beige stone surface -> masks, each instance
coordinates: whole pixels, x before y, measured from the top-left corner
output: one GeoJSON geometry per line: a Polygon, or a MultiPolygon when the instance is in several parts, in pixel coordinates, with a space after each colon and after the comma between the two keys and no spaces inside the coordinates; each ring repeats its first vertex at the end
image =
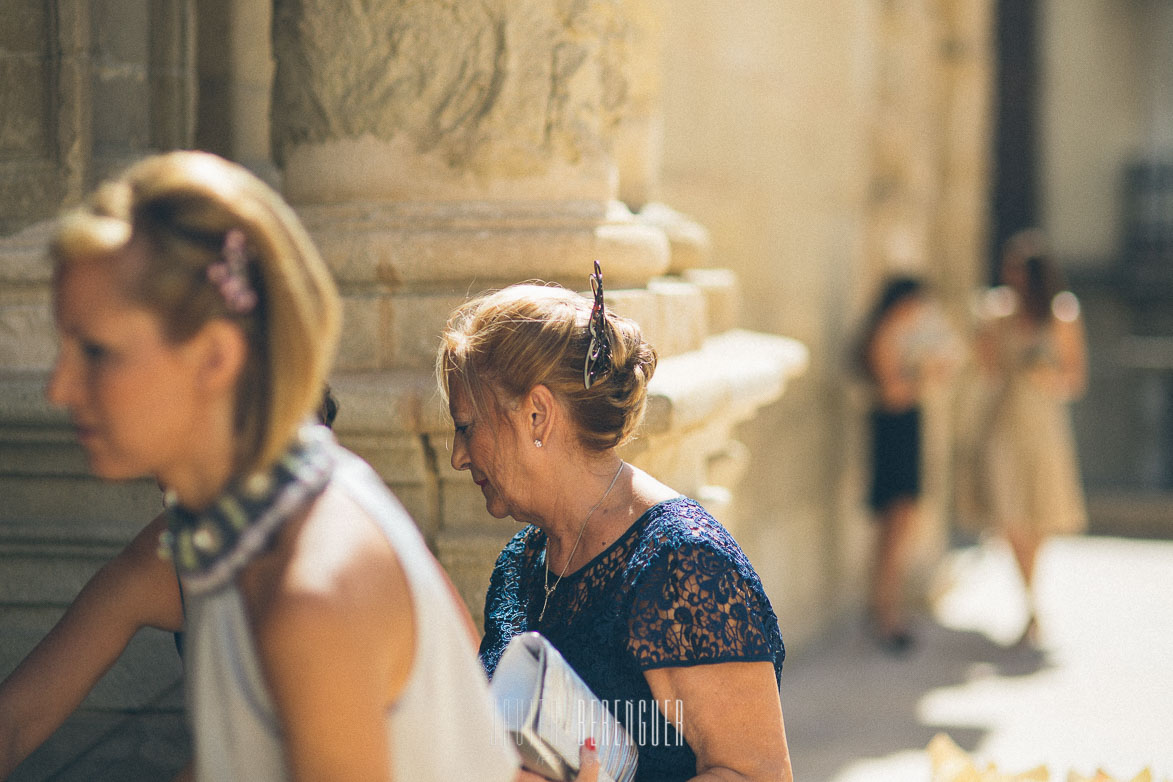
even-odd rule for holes
{"type": "Polygon", "coordinates": [[[359,371],[334,373],[329,381],[342,406],[334,428],[342,438],[359,435],[400,437],[435,431],[447,424],[442,416],[446,415],[431,371],[415,370],[373,372],[359,371]]]}
{"type": "Polygon", "coordinates": [[[460,296],[491,287],[535,278],[562,283],[575,289],[585,285],[593,259],[600,259],[615,286],[640,285],[669,268],[669,246],[663,232],[637,221],[621,203],[572,200],[546,202],[539,200],[501,204],[479,200],[454,202],[400,203],[359,202],[329,206],[303,206],[298,210],[328,263],[343,282],[361,285],[382,283],[395,292],[417,290],[446,290],[460,296]]]}
{"type": "Polygon", "coordinates": [[[73,434],[67,430],[67,414],[50,406],[45,396],[45,390],[48,379],[48,372],[43,370],[14,370],[0,367],[0,384],[4,388],[0,398],[0,427],[5,439],[12,439],[16,442],[31,441],[42,437],[51,438],[49,442],[58,442],[73,434]]]}
{"type": "Polygon", "coordinates": [[[711,240],[708,230],[700,223],[665,204],[658,202],[653,202],[644,205],[637,214],[640,220],[663,231],[669,242],[671,255],[669,272],[678,275],[688,270],[709,265],[711,254],[711,240]]]}
{"type": "Polygon", "coordinates": [[[15,370],[46,369],[57,351],[48,292],[38,292],[28,297],[32,301],[4,302],[5,296],[0,296],[0,366],[15,370]]]}
{"type": "Polygon", "coordinates": [[[427,372],[433,372],[440,341],[440,334],[454,309],[464,301],[463,297],[443,294],[405,294],[395,297],[392,306],[392,316],[388,321],[387,336],[390,348],[385,354],[386,366],[409,368],[427,372]]]}
{"type": "Polygon", "coordinates": [[[6,8],[2,47],[7,52],[0,70],[0,122],[0,149],[4,153],[0,163],[0,235],[53,215],[62,203],[73,202],[81,195],[91,142],[90,107],[87,97],[91,73],[88,44],[89,24],[88,5],[66,4],[51,14],[45,4],[32,0],[15,0],[6,8]],[[44,53],[51,48],[58,55],[48,60],[44,53]]]}
{"type": "Polygon", "coordinates": [[[940,282],[951,307],[962,300],[983,262],[989,125],[991,3],[980,0],[944,3],[841,4],[746,2],[731,14],[725,6],[681,0],[665,18],[662,98],[664,137],[660,198],[708,229],[713,265],[730,269],[738,281],[737,325],[800,340],[810,350],[810,370],[735,435],[750,450],[744,480],[733,499],[734,516],[754,519],[740,528],[743,543],[780,606],[784,632],[798,640],[811,634],[826,617],[861,601],[872,536],[863,500],[863,405],[851,395],[846,359],[856,325],[881,275],[894,268],[919,271],[940,282]]]}
{"type": "Polygon", "coordinates": [[[564,7],[540,0],[471,4],[456,2],[345,4],[319,1],[278,5],[275,20],[274,140],[278,161],[287,165],[287,190],[296,201],[333,201],[364,196],[414,201],[417,186],[431,199],[440,188],[469,197],[483,189],[505,188],[514,180],[525,182],[527,192],[546,183],[597,201],[615,195],[614,165],[607,153],[608,139],[628,97],[628,36],[633,25],[621,3],[591,3],[564,7]]]}
{"type": "Polygon", "coordinates": [[[200,148],[216,152],[244,164],[270,183],[277,184],[279,176],[270,156],[270,98],[274,67],[272,56],[272,0],[201,0],[198,18],[198,36],[201,41],[217,41],[215,46],[202,45],[197,53],[199,77],[198,93],[200,121],[197,128],[196,144],[200,148]]]}
{"type": "Polygon", "coordinates": [[[709,335],[708,326],[707,298],[699,287],[680,279],[664,277],[650,280],[646,289],[651,294],[656,307],[656,314],[648,320],[647,337],[663,356],[672,356],[700,349],[705,339],[709,335]]]}
{"type": "Polygon", "coordinates": [[[740,322],[741,294],[739,281],[731,269],[692,268],[684,271],[682,278],[698,287],[705,297],[708,320],[707,333],[718,334],[737,327],[740,322]]]}

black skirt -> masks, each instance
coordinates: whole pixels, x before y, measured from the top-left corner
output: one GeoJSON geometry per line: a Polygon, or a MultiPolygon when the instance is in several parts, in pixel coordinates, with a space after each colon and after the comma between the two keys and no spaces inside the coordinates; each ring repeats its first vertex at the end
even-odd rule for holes
{"type": "Polygon", "coordinates": [[[882,512],[896,499],[914,499],[920,495],[921,431],[921,411],[915,406],[905,411],[895,413],[874,409],[871,414],[872,448],[872,479],[868,505],[875,511],[882,512]]]}

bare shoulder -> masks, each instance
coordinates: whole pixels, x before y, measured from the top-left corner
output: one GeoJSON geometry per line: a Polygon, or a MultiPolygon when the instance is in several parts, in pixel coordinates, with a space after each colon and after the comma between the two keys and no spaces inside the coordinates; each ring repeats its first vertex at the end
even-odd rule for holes
{"type": "Polygon", "coordinates": [[[271,674],[283,669],[296,671],[313,662],[307,655],[333,666],[346,659],[370,667],[377,680],[388,674],[390,683],[403,681],[410,666],[414,635],[412,603],[407,579],[393,548],[373,520],[346,493],[330,485],[301,518],[287,525],[279,536],[273,550],[250,565],[242,576],[241,584],[262,657],[271,674]]]}
{"type": "Polygon", "coordinates": [[[142,528],[126,547],[112,560],[123,567],[134,569],[157,570],[161,572],[175,571],[169,561],[159,555],[161,538],[167,527],[166,515],[160,514],[142,528]]]}
{"type": "Polygon", "coordinates": [[[134,623],[134,629],[146,625],[173,631],[181,629],[183,622],[182,602],[176,573],[171,560],[160,556],[161,536],[167,528],[166,517],[161,514],[150,522],[113,558],[105,565],[92,581],[92,594],[106,594],[115,606],[118,613],[134,623]]]}
{"type": "Polygon", "coordinates": [[[663,483],[644,471],[632,465],[632,487],[636,502],[637,508],[641,513],[661,502],[681,496],[680,492],[663,483]]]}

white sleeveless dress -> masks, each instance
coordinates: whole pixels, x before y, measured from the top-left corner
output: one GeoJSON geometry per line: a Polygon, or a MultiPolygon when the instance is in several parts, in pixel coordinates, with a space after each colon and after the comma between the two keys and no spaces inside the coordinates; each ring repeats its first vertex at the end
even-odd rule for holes
{"type": "MultiPolygon", "coordinates": [[[[336,465],[330,481],[342,489],[378,524],[395,550],[410,586],[416,625],[416,647],[412,671],[401,696],[385,718],[393,762],[388,777],[400,782],[484,780],[490,782],[513,780],[519,764],[515,752],[500,736],[485,676],[461,616],[437,566],[410,517],[367,464],[333,442],[328,446],[336,465]]],[[[184,652],[188,711],[194,738],[196,778],[202,782],[265,782],[290,779],[283,754],[279,725],[249,627],[243,599],[233,579],[221,587],[204,592],[185,583],[187,626],[184,652]]]]}

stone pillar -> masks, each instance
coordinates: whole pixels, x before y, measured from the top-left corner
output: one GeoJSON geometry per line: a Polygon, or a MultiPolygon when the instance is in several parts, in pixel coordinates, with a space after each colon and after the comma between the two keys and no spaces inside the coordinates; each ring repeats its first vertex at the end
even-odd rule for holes
{"type": "Polygon", "coordinates": [[[90,70],[88,5],[84,4],[53,4],[35,0],[22,0],[7,5],[0,41],[6,55],[0,63],[0,143],[0,235],[7,234],[34,221],[54,215],[60,203],[80,198],[89,161],[91,123],[88,96],[90,70]]]}
{"type": "MultiPolygon", "coordinates": [[[[874,145],[873,197],[869,209],[869,265],[875,278],[895,270],[920,275],[933,286],[960,334],[968,328],[972,292],[981,284],[986,249],[992,52],[993,5],[985,0],[941,0],[931,3],[898,4],[885,7],[879,18],[877,130],[874,145]]],[[[946,541],[952,506],[952,469],[956,430],[975,423],[958,417],[952,385],[930,387],[925,397],[922,516],[920,558],[913,572],[914,587],[923,591],[946,541]]]]}
{"type": "Polygon", "coordinates": [[[549,0],[469,4],[448,2],[342,4],[320,1],[275,3],[273,147],[284,174],[284,187],[341,282],[347,323],[334,384],[344,405],[337,425],[342,440],[373,463],[411,511],[477,615],[495,554],[517,524],[488,518],[476,486],[448,466],[448,428],[431,375],[438,334],[451,310],[470,294],[535,277],[584,290],[593,259],[601,260],[612,309],[637,319],[664,356],[644,435],[627,454],[685,492],[719,498],[708,469],[731,483],[738,475],[729,429],[780,392],[786,377],[804,363],[801,345],[736,331],[712,336],[709,321],[720,322],[736,287],[722,274],[664,277],[681,265],[672,260],[704,254],[704,230],[663,208],[641,218],[617,197],[623,192],[641,207],[654,189],[657,65],[646,49],[656,40],[659,0],[565,5],[549,0]],[[671,243],[663,226],[676,225],[671,243]],[[629,171],[630,188],[619,181],[629,171]]]}
{"type": "Polygon", "coordinates": [[[197,31],[199,42],[197,63],[198,79],[198,118],[195,141],[197,148],[213,152],[242,164],[271,184],[278,185],[280,177],[271,157],[269,112],[274,70],[271,37],[273,8],[271,0],[201,0],[197,31]]]}
{"type": "MultiPolygon", "coordinates": [[[[194,123],[194,0],[127,0],[123,2],[72,2],[68,0],[17,0],[5,4],[0,29],[0,228],[0,627],[0,677],[6,676],[54,624],[85,582],[161,509],[159,491],[149,479],[115,486],[92,478],[65,415],[48,407],[43,389],[56,351],[50,303],[50,271],[45,252],[55,214],[80,200],[98,180],[151,151],[191,146],[194,123]]],[[[12,778],[49,778],[66,766],[82,776],[102,777],[109,769],[87,773],[75,754],[94,745],[94,736],[141,728],[170,733],[181,746],[183,729],[180,664],[171,635],[153,630],[140,633],[66,726],[12,778]]],[[[121,766],[127,778],[170,777],[183,763],[183,754],[163,758],[156,745],[137,762],[121,766]]]]}

